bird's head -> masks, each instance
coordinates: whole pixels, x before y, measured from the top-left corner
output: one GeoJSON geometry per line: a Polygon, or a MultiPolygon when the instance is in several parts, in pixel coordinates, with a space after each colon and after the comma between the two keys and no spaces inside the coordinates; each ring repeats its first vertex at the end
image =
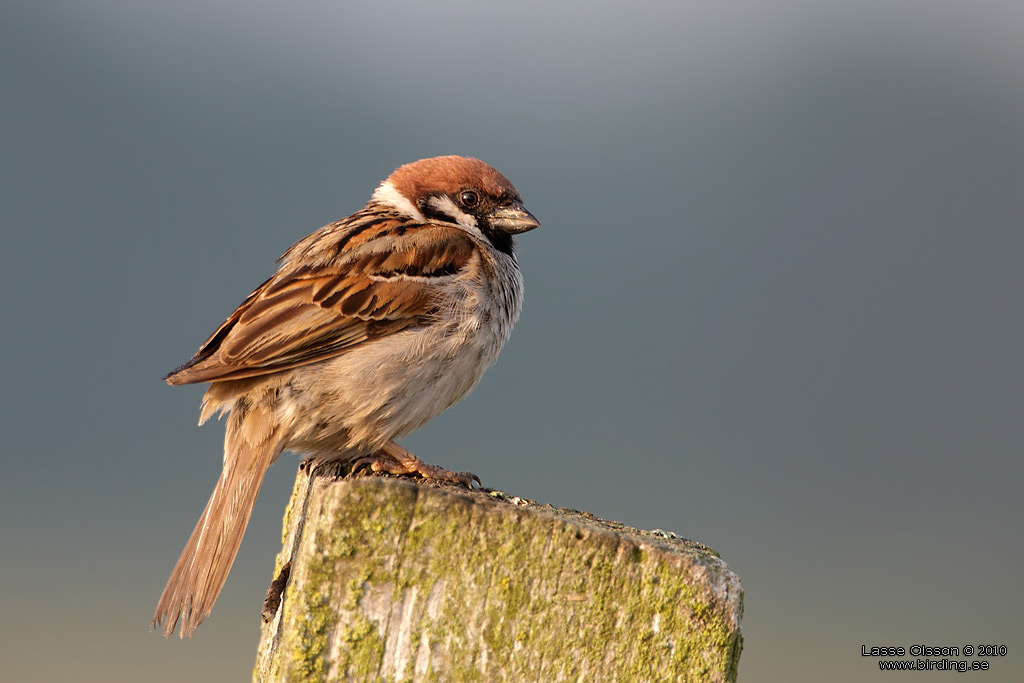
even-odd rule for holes
{"type": "Polygon", "coordinates": [[[373,200],[389,206],[419,221],[453,225],[484,238],[501,251],[511,253],[513,235],[539,227],[539,222],[523,205],[521,197],[511,182],[496,170],[478,159],[458,156],[443,156],[420,160],[404,165],[395,170],[375,191],[373,200]]]}

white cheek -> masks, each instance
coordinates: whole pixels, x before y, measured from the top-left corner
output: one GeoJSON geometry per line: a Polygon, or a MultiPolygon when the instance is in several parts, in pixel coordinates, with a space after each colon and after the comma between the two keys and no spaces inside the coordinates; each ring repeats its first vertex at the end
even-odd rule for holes
{"type": "Polygon", "coordinates": [[[450,197],[442,195],[440,196],[433,196],[428,199],[428,204],[436,211],[450,217],[459,225],[475,235],[483,238],[483,235],[479,229],[476,217],[466,213],[460,209],[450,197]]]}

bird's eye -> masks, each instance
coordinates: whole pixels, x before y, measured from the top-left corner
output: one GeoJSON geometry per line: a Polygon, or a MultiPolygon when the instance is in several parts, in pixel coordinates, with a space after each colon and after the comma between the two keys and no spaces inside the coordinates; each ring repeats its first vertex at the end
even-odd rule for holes
{"type": "Polygon", "coordinates": [[[460,200],[463,205],[467,207],[471,207],[477,205],[479,201],[479,195],[474,191],[463,191],[460,196],[460,200]]]}

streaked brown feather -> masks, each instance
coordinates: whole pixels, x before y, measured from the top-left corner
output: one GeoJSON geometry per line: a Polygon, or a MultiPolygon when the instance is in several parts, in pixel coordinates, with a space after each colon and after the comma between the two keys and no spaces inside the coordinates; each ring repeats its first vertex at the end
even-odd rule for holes
{"type": "Polygon", "coordinates": [[[191,361],[166,377],[170,385],[244,378],[275,372],[336,356],[361,343],[417,326],[430,318],[440,298],[439,287],[468,265],[478,247],[464,231],[444,226],[416,224],[396,215],[393,219],[364,226],[356,213],[344,231],[338,223],[320,230],[321,240],[304,245],[308,238],[293,246],[286,254],[278,272],[252,293],[208,340],[191,361]],[[333,260],[319,267],[296,266],[299,255],[307,265],[314,243],[317,250],[332,250],[333,260]],[[322,238],[329,231],[338,232],[334,241],[344,243],[340,253],[333,251],[332,240],[322,238]],[[392,230],[399,222],[407,225],[400,236],[392,230]]]}

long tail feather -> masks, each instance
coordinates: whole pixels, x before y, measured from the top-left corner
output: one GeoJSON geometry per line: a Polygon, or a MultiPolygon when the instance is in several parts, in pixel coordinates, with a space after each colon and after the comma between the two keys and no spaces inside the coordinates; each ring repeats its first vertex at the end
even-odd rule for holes
{"type": "Polygon", "coordinates": [[[168,580],[153,617],[152,628],[163,626],[163,634],[170,637],[180,617],[181,621],[181,636],[190,638],[201,622],[209,615],[226,580],[240,545],[266,472],[281,451],[279,428],[274,424],[270,408],[262,405],[251,408],[241,400],[229,418],[226,431],[224,468],[208,503],[168,580]]]}

